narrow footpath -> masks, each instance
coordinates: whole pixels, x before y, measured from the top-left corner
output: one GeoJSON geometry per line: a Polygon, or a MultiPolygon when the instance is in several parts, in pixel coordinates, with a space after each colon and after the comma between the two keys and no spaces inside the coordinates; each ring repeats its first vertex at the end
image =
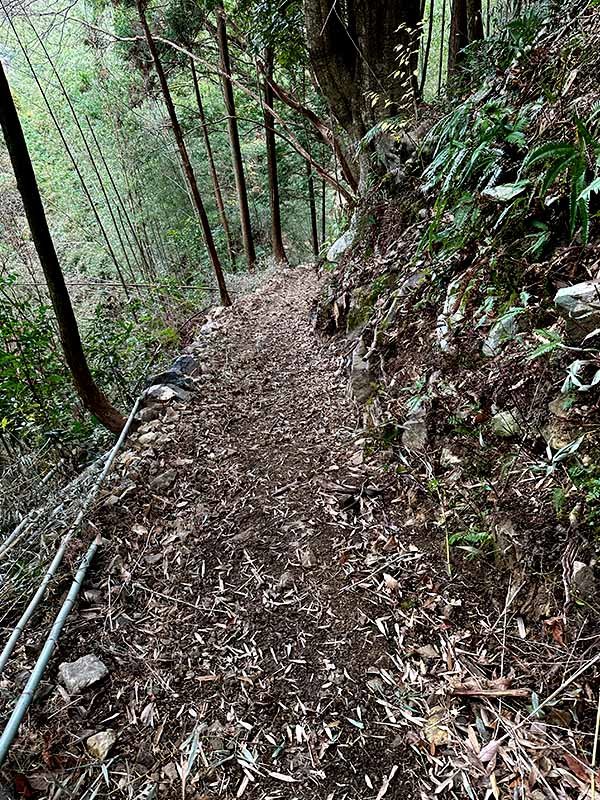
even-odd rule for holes
{"type": "Polygon", "coordinates": [[[158,419],[143,424],[121,456],[109,492],[89,524],[88,534],[99,532],[105,539],[40,693],[11,751],[10,768],[23,772],[41,797],[208,798],[418,798],[415,772],[431,776],[431,793],[456,767],[433,758],[445,711],[437,706],[432,730],[430,703],[435,694],[425,664],[437,659],[443,672],[456,662],[435,645],[449,605],[439,592],[424,556],[409,539],[413,523],[386,488],[385,469],[375,451],[369,456],[359,426],[359,411],[348,395],[342,364],[347,343],[320,342],[309,320],[319,285],[312,269],[302,268],[278,274],[212,321],[194,348],[202,370],[195,399],[185,405],[170,403],[158,419]],[[79,694],[68,694],[59,681],[58,664],[92,654],[107,666],[107,677],[79,694]],[[107,732],[110,749],[103,763],[91,757],[85,742],[92,734],[107,732]]]}

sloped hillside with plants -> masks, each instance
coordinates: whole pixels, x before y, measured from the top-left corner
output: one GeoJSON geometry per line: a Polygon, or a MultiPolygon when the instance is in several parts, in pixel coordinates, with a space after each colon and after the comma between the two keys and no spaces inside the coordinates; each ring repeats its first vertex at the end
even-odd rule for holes
{"type": "MultiPolygon", "coordinates": [[[[334,268],[318,308],[317,324],[322,332],[347,335],[353,344],[347,365],[355,397],[361,401],[373,451],[380,454],[390,483],[399,482],[413,542],[427,546],[439,565],[437,578],[459,588],[481,615],[499,615],[515,653],[521,652],[529,670],[534,660],[548,672],[547,687],[558,685],[565,674],[564,654],[583,659],[589,655],[599,617],[598,567],[600,504],[598,393],[600,385],[600,108],[597,79],[600,69],[600,16],[595,4],[563,7],[530,6],[499,35],[471,47],[453,94],[437,107],[421,109],[424,119],[435,118],[409,160],[391,201],[386,199],[392,175],[373,188],[350,230],[353,243],[334,268]],[[561,667],[547,667],[556,658],[561,667]]],[[[587,729],[593,731],[595,706],[584,698],[590,687],[578,689],[571,709],[558,724],[568,724],[569,714],[587,716],[587,729]]]]}

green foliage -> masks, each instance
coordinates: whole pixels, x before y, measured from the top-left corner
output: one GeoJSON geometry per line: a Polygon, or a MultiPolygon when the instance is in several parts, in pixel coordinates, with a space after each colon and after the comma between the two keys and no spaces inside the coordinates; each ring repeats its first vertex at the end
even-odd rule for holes
{"type": "Polygon", "coordinates": [[[535,167],[543,169],[537,174],[536,183],[541,201],[547,201],[550,190],[558,187],[560,194],[564,194],[568,197],[569,217],[569,232],[571,239],[577,230],[581,231],[582,242],[586,244],[589,238],[590,216],[590,196],[600,190],[600,142],[598,138],[598,126],[600,119],[600,106],[584,121],[576,116],[574,120],[574,141],[553,141],[542,144],[529,152],[523,163],[523,172],[532,174],[535,167]]]}
{"type": "Polygon", "coordinates": [[[493,542],[493,538],[489,532],[480,530],[473,528],[469,528],[468,530],[457,532],[449,536],[449,542],[450,546],[455,547],[465,553],[468,559],[474,559],[489,554],[493,542]]]}
{"type": "Polygon", "coordinates": [[[438,244],[450,253],[458,249],[482,230],[483,222],[484,199],[505,204],[507,208],[497,218],[494,228],[498,230],[508,219],[510,210],[523,203],[522,196],[528,186],[524,181],[506,183],[506,177],[514,170],[513,163],[525,150],[527,128],[539,109],[538,104],[531,104],[515,109],[495,99],[485,100],[488,90],[484,90],[464,102],[434,125],[427,137],[425,147],[434,147],[432,159],[423,174],[426,191],[435,192],[434,216],[423,243],[431,248],[438,244]]]}

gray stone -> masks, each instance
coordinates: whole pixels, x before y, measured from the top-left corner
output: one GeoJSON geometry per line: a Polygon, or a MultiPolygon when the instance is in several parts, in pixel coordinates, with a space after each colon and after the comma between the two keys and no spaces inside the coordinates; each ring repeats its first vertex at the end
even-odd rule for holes
{"type": "Polygon", "coordinates": [[[174,482],[177,476],[177,471],[174,469],[169,469],[155,477],[150,484],[151,489],[161,491],[169,488],[174,482]]]}
{"type": "Polygon", "coordinates": [[[278,583],[279,588],[283,590],[293,588],[295,582],[293,574],[291,571],[284,571],[281,576],[278,583]]]}
{"type": "Polygon", "coordinates": [[[352,227],[351,227],[335,241],[329,249],[326,256],[327,261],[334,263],[338,261],[354,243],[356,235],[356,230],[352,227]]]}
{"type": "Polygon", "coordinates": [[[171,368],[187,376],[196,376],[200,371],[200,366],[197,360],[191,355],[185,354],[178,357],[173,364],[171,368]]]}
{"type": "Polygon", "coordinates": [[[86,747],[90,755],[94,758],[100,761],[104,761],[117,739],[116,733],[110,729],[105,731],[99,732],[89,737],[86,741],[86,747]]]}
{"type": "Polygon", "coordinates": [[[157,420],[160,414],[160,411],[158,407],[153,405],[141,409],[136,415],[136,417],[140,422],[145,423],[152,421],[157,420]]]}
{"type": "Polygon", "coordinates": [[[78,693],[101,680],[108,675],[108,669],[102,661],[95,655],[91,654],[82,657],[73,662],[64,662],[59,665],[59,679],[70,694],[78,693]]]}
{"type": "Polygon", "coordinates": [[[565,319],[567,324],[567,333],[571,342],[580,344],[586,336],[600,327],[600,281],[587,281],[581,283],[562,288],[555,295],[554,302],[565,319]]]}
{"type": "Polygon", "coordinates": [[[168,403],[177,400],[184,402],[189,401],[192,396],[191,393],[173,385],[162,384],[160,385],[153,385],[144,392],[144,397],[148,400],[152,402],[168,403]]]}
{"type": "Polygon", "coordinates": [[[427,426],[427,408],[423,402],[419,402],[408,415],[403,424],[402,445],[409,450],[418,451],[424,450],[427,444],[428,435],[427,426]]]}
{"type": "Polygon", "coordinates": [[[317,565],[318,561],[316,556],[314,552],[311,548],[307,548],[300,552],[300,560],[303,567],[307,568],[311,568],[317,565]]]}
{"type": "Polygon", "coordinates": [[[482,346],[482,354],[487,357],[494,357],[500,353],[504,344],[515,337],[519,330],[518,316],[510,316],[508,317],[501,317],[491,328],[482,346]]]}
{"type": "Polygon", "coordinates": [[[365,343],[361,337],[353,352],[350,378],[351,384],[352,394],[355,400],[360,403],[366,402],[373,395],[373,389],[370,371],[369,363],[365,356],[367,352],[367,348],[365,343]]]}
{"type": "Polygon", "coordinates": [[[579,599],[586,601],[592,601],[598,593],[598,583],[595,577],[594,568],[580,561],[573,562],[572,585],[579,599]]]}
{"type": "Polygon", "coordinates": [[[497,413],[490,419],[490,427],[493,434],[502,438],[510,438],[518,436],[523,433],[522,421],[518,411],[505,410],[497,413]]]}
{"type": "Polygon", "coordinates": [[[200,334],[206,336],[211,335],[218,331],[222,327],[217,321],[213,320],[208,320],[205,324],[201,326],[200,330],[200,334]]]}
{"type": "Polygon", "coordinates": [[[172,369],[158,374],[150,378],[146,382],[146,386],[150,387],[160,385],[166,385],[193,392],[196,388],[194,381],[188,376],[176,369],[172,369]]]}

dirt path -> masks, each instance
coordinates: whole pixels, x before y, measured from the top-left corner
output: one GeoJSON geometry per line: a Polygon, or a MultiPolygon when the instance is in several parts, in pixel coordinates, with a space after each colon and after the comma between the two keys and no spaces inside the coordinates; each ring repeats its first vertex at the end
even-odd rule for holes
{"type": "Polygon", "coordinates": [[[407,757],[406,718],[418,713],[402,687],[398,650],[403,634],[392,611],[400,601],[389,572],[415,562],[416,554],[400,547],[379,503],[380,489],[369,476],[357,427],[357,410],[349,399],[335,348],[316,340],[309,315],[319,285],[311,270],[299,269],[274,278],[218,321],[223,326],[208,338],[199,359],[206,365],[198,397],[184,412],[171,411],[139,432],[136,445],[121,458],[121,477],[93,523],[107,540],[87,585],[80,609],[72,619],[47,684],[48,697],[37,705],[13,750],[12,765],[25,770],[35,787],[59,775],[84,798],[83,786],[111,797],[174,797],[333,798],[381,796],[392,774],[388,797],[409,797],[410,772],[400,766],[407,757]],[[56,686],[56,664],[89,653],[98,655],[111,670],[106,684],[72,699],[56,686]],[[85,737],[110,728],[119,735],[103,774],[84,749],[85,737]],[[30,761],[35,752],[39,773],[30,761]]]}

